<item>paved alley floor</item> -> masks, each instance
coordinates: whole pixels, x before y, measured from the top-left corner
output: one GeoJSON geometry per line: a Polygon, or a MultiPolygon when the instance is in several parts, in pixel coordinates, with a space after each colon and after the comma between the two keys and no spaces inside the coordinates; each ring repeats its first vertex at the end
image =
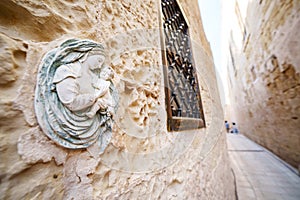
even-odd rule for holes
{"type": "Polygon", "coordinates": [[[282,161],[277,157],[241,134],[236,135],[234,134],[227,134],[228,150],[233,170],[235,174],[237,187],[238,199],[241,200],[255,199],[262,200],[300,200],[300,177],[294,172],[282,161]]]}

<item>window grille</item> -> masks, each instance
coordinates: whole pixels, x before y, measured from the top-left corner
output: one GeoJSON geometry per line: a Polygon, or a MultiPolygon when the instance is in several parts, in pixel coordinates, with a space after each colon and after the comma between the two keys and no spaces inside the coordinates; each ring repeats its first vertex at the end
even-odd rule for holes
{"type": "Polygon", "coordinates": [[[180,7],[176,0],[161,0],[163,30],[162,31],[162,41],[163,52],[162,50],[164,69],[166,101],[168,119],[167,123],[169,131],[178,131],[205,127],[205,124],[199,87],[196,71],[194,64],[188,26],[180,7]]]}

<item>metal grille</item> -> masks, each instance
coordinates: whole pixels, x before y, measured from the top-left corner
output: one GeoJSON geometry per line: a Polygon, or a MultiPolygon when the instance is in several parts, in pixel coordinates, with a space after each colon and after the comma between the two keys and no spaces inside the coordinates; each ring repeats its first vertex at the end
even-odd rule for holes
{"type": "Polygon", "coordinates": [[[161,4],[162,9],[164,44],[164,49],[165,79],[167,100],[168,122],[168,127],[169,131],[183,129],[192,129],[202,127],[204,126],[204,119],[201,100],[198,83],[194,66],[193,58],[188,29],[188,25],[176,0],[162,0],[161,4]],[[186,123],[187,120],[193,123],[186,123]]]}

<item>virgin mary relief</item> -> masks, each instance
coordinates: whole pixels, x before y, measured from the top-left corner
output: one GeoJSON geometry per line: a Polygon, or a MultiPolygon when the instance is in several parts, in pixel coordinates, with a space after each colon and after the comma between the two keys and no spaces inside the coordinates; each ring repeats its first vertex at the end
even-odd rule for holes
{"type": "Polygon", "coordinates": [[[109,67],[104,65],[105,57],[103,45],[90,40],[84,40],[70,39],[61,44],[59,47],[48,52],[44,57],[39,68],[35,98],[35,110],[40,127],[47,136],[61,146],[72,149],[77,149],[86,148],[97,142],[100,148],[100,153],[102,153],[111,139],[112,119],[117,108],[118,96],[116,89],[111,81],[113,77],[113,70],[109,67]]]}

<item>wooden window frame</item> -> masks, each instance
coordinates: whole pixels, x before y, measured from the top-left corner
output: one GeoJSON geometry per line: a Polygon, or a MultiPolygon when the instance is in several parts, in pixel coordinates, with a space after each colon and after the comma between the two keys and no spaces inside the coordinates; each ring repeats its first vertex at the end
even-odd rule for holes
{"type": "MultiPolygon", "coordinates": [[[[167,127],[168,131],[181,131],[188,130],[197,129],[205,127],[205,121],[203,112],[203,108],[201,99],[200,90],[195,64],[193,57],[192,46],[189,36],[190,36],[189,31],[189,24],[186,18],[183,10],[181,6],[177,0],[160,0],[160,19],[161,31],[160,35],[161,35],[162,58],[164,78],[166,100],[167,122],[167,127]],[[177,8],[179,9],[174,13],[178,13],[185,23],[184,26],[186,26],[186,34],[188,39],[187,44],[189,49],[188,54],[189,60],[192,65],[192,73],[193,77],[192,77],[195,82],[192,86],[191,81],[189,86],[183,85],[186,87],[193,88],[194,92],[193,96],[197,101],[195,105],[199,108],[199,113],[196,113],[197,117],[190,117],[174,116],[174,111],[171,106],[171,100],[173,96],[173,102],[177,95],[173,95],[174,91],[171,91],[169,75],[170,70],[169,69],[171,64],[168,60],[167,55],[170,51],[169,52],[167,48],[165,29],[164,25],[167,21],[164,20],[163,2],[164,3],[172,1],[177,8]]],[[[186,82],[191,80],[186,77],[185,78],[186,82]]],[[[180,32],[178,28],[175,32],[180,32]]],[[[175,10],[173,10],[168,13],[171,13],[175,10]]],[[[181,65],[182,70],[184,65],[181,65]]],[[[178,71],[177,74],[181,74],[178,71]]],[[[189,93],[191,90],[189,88],[189,93]]],[[[175,42],[178,40],[174,40],[175,42]]],[[[182,95],[181,98],[182,102],[182,95]]]]}

